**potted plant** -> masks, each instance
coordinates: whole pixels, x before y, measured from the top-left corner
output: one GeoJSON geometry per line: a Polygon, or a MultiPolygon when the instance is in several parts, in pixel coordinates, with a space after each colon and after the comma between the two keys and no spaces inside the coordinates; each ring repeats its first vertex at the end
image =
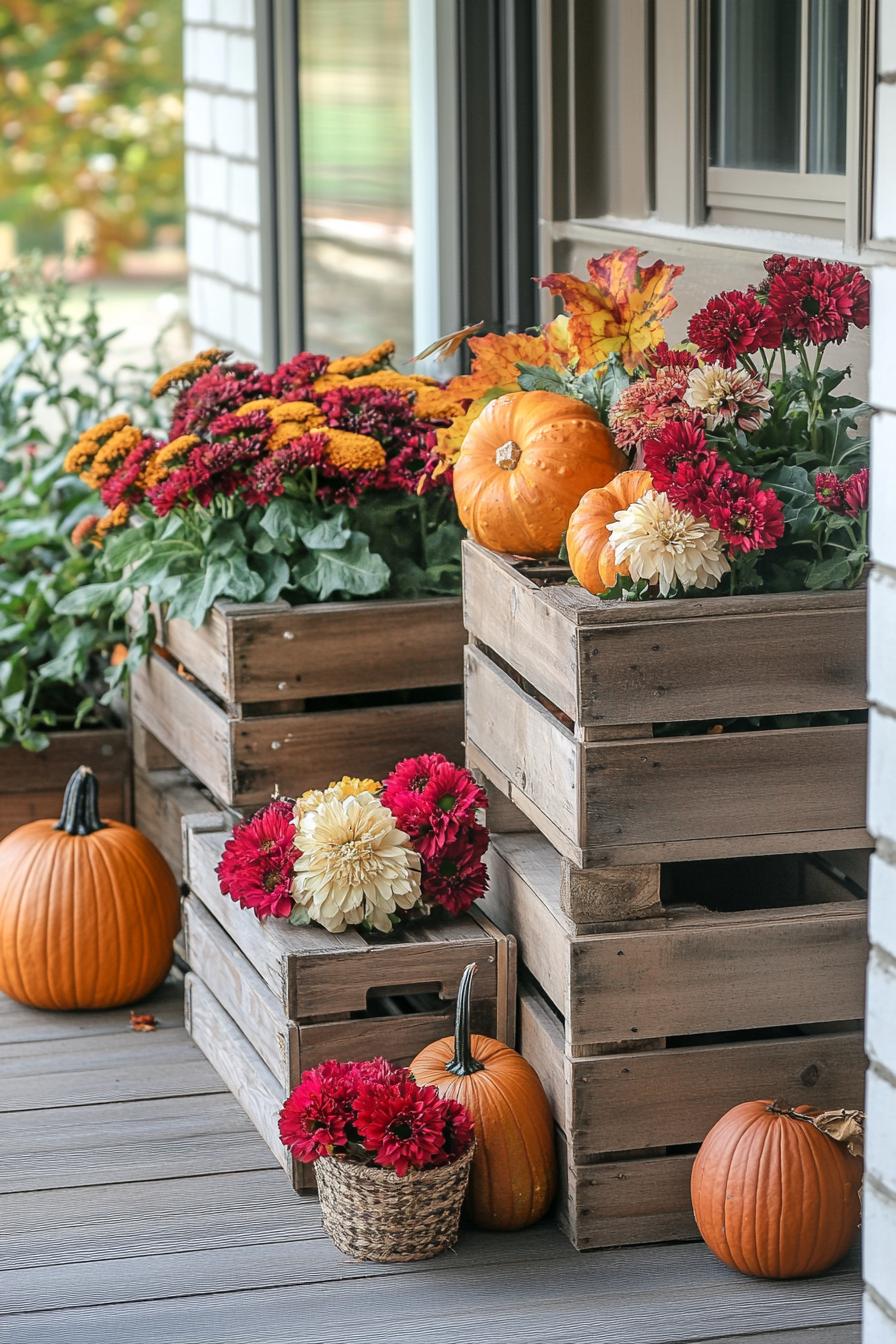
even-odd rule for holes
{"type": "Polygon", "coordinates": [[[405,1068],[396,1068],[382,1058],[363,1062],[341,1063],[331,1060],[305,1072],[280,1113],[280,1136],[293,1157],[314,1164],[324,1226],[336,1248],[355,1259],[382,1262],[414,1261],[430,1258],[455,1245],[475,1147],[472,1117],[462,1103],[440,1096],[435,1087],[420,1087],[405,1068]]]}

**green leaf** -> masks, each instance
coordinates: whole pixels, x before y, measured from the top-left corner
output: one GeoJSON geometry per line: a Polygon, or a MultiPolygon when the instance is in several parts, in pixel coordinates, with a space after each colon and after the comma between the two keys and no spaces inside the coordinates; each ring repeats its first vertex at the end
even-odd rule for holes
{"type": "Polygon", "coordinates": [[[270,501],[260,519],[260,527],[274,540],[280,542],[293,543],[300,539],[302,530],[313,527],[317,520],[313,511],[305,502],[288,497],[282,496],[270,501]]]}
{"type": "Polygon", "coordinates": [[[809,569],[805,581],[806,587],[813,590],[818,590],[841,587],[852,575],[852,566],[849,559],[845,554],[814,562],[809,569]]]}
{"type": "Polygon", "coordinates": [[[74,616],[87,615],[96,615],[102,612],[103,608],[116,600],[119,590],[119,582],[103,582],[83,585],[60,599],[55,606],[55,611],[61,614],[74,616]]]}
{"type": "Polygon", "coordinates": [[[301,587],[319,601],[327,600],[332,594],[339,593],[349,596],[374,596],[387,590],[391,571],[382,557],[370,551],[369,540],[363,533],[353,532],[350,540],[343,548],[336,550],[317,550],[310,553],[299,562],[294,571],[295,579],[301,587]]]}
{"type": "Polygon", "coordinates": [[[353,534],[347,523],[347,511],[343,508],[333,515],[319,520],[311,526],[299,529],[298,535],[308,550],[329,550],[340,549],[348,544],[353,534]]]}

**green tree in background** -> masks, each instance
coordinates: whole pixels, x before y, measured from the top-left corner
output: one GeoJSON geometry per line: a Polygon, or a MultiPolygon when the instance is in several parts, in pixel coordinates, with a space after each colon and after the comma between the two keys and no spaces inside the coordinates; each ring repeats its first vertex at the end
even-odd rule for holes
{"type": "Polygon", "coordinates": [[[87,0],[6,0],[0,11],[0,217],[18,228],[20,247],[61,245],[61,216],[76,209],[86,212],[94,220],[94,249],[100,270],[113,270],[121,248],[146,245],[158,225],[182,221],[183,212],[181,25],[181,0],[112,0],[98,5],[87,0]]]}

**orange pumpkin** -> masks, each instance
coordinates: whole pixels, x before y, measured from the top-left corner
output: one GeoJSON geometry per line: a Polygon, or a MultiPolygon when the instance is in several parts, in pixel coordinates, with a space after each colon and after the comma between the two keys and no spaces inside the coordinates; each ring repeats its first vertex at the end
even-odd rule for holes
{"type": "Polygon", "coordinates": [[[97,777],[84,765],[73,774],[66,788],[60,820],[37,820],[21,827],[0,841],[0,989],[20,1002],[46,1009],[102,1009],[135,1001],[161,983],[172,961],[172,941],[180,922],[177,884],[162,856],[147,838],[126,824],[99,820],[97,777]]]}
{"type": "Polygon", "coordinates": [[[606,484],[627,462],[594,411],[583,403],[548,391],[509,393],[490,401],[471,425],[454,468],[454,492],[460,519],[475,541],[494,551],[536,556],[557,554],[571,514],[586,490],[606,484]]]}
{"type": "Polygon", "coordinates": [[[470,1110],[474,1121],[477,1142],[466,1205],[473,1222],[484,1229],[507,1231],[521,1229],[539,1220],[547,1211],[555,1194],[556,1178],[552,1114],[536,1071],[516,1051],[492,1038],[470,1034],[470,1005],[472,980],[477,968],[474,962],[463,971],[458,994],[455,1036],[441,1039],[420,1052],[409,1067],[418,1084],[435,1086],[441,1094],[459,1100],[470,1110]]]}
{"type": "Polygon", "coordinates": [[[746,1274],[764,1278],[794,1278],[822,1273],[847,1254],[859,1225],[862,1161],[799,1115],[813,1114],[807,1106],[792,1111],[768,1101],[751,1101],[732,1108],[711,1129],[695,1158],[691,1180],[692,1206],[700,1233],[710,1250],[727,1265],[746,1274]]]}
{"type": "Polygon", "coordinates": [[[627,508],[652,488],[652,477],[648,471],[631,470],[622,472],[606,485],[585,494],[570,518],[566,536],[566,545],[571,569],[579,583],[589,592],[598,595],[612,588],[619,576],[629,574],[626,563],[617,564],[608,529],[616,513],[627,508]]]}

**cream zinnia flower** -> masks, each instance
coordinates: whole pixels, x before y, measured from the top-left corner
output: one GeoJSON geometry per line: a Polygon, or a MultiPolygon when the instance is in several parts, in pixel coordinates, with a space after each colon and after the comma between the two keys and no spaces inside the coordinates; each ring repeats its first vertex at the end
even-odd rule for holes
{"type": "Polygon", "coordinates": [[[719,364],[710,363],[690,371],[684,402],[704,414],[708,429],[713,430],[722,424],[733,421],[746,432],[758,429],[770,413],[771,393],[761,378],[751,375],[739,368],[728,369],[719,364]]]}
{"type": "Polygon", "coordinates": [[[312,810],[305,810],[298,823],[295,846],[301,851],[294,868],[293,896],[298,905],[307,910],[310,918],[336,934],[363,922],[380,931],[391,932],[391,915],[397,910],[407,910],[416,905],[420,895],[420,857],[411,847],[408,835],[397,827],[392,812],[368,792],[343,797],[327,796],[312,810]]]}
{"type": "Polygon", "coordinates": [[[674,507],[665,493],[650,490],[626,509],[618,511],[608,529],[617,564],[626,564],[631,578],[659,584],[660,595],[665,597],[675,584],[682,589],[715,587],[730,567],[721,549],[720,534],[705,521],[674,507]]]}

